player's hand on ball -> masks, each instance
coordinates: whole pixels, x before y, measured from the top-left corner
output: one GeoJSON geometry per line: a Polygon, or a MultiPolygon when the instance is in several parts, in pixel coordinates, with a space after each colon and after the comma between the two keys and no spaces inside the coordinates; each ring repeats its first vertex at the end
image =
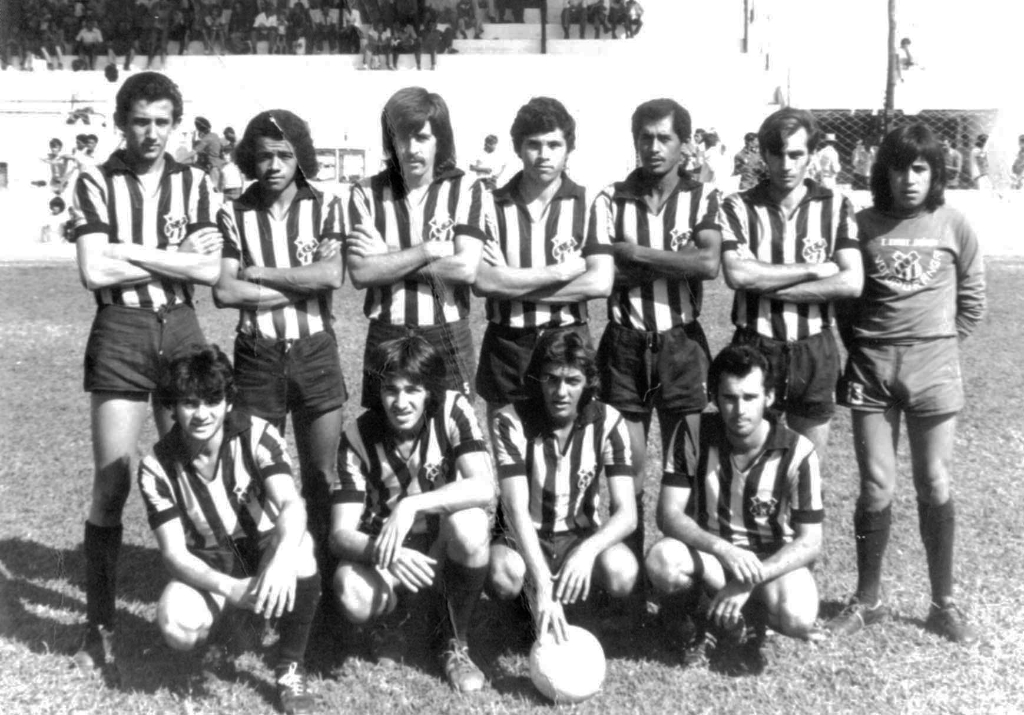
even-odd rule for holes
{"type": "Polygon", "coordinates": [[[538,594],[536,607],[537,617],[537,629],[538,639],[545,637],[549,630],[558,644],[564,642],[568,636],[568,624],[565,617],[563,608],[560,602],[552,598],[550,592],[545,594],[538,594]]]}
{"type": "Polygon", "coordinates": [[[395,558],[387,569],[405,588],[414,593],[421,589],[430,587],[434,582],[436,571],[437,561],[432,558],[413,549],[402,547],[395,558]]]}

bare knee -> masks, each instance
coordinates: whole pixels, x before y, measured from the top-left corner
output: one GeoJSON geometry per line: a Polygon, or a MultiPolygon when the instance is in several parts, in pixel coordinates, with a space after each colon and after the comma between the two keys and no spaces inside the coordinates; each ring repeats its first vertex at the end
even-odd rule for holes
{"type": "Polygon", "coordinates": [[[768,611],[771,624],[774,629],[790,637],[806,639],[813,630],[818,613],[819,601],[816,585],[809,571],[802,569],[796,572],[791,572],[784,581],[770,584],[764,595],[765,605],[768,611]]]}
{"type": "Polygon", "coordinates": [[[393,610],[394,594],[373,583],[356,565],[343,563],[336,569],[333,580],[334,591],[343,614],[352,624],[364,624],[385,612],[393,610]]]}
{"type": "Polygon", "coordinates": [[[498,599],[503,600],[510,600],[517,597],[522,591],[525,580],[525,564],[520,555],[505,545],[497,545],[491,548],[491,554],[488,577],[488,593],[498,599]]]}
{"type": "Polygon", "coordinates": [[[463,509],[451,515],[445,520],[446,556],[458,563],[469,566],[481,566],[487,563],[490,547],[489,520],[485,510],[478,508],[463,509]]]}
{"type": "Polygon", "coordinates": [[[625,598],[633,591],[639,574],[639,565],[633,553],[624,545],[619,543],[605,550],[598,558],[598,565],[605,590],[612,598],[625,598]]]}
{"type": "Polygon", "coordinates": [[[679,541],[669,538],[664,538],[655,543],[648,553],[645,562],[646,573],[652,584],[657,591],[666,594],[674,593],[692,588],[694,582],[693,577],[693,564],[685,546],[679,541]]]}
{"type": "Polygon", "coordinates": [[[180,651],[189,651],[206,641],[213,623],[213,615],[198,592],[178,584],[172,583],[165,590],[158,605],[157,623],[166,642],[172,649],[180,651]]]}

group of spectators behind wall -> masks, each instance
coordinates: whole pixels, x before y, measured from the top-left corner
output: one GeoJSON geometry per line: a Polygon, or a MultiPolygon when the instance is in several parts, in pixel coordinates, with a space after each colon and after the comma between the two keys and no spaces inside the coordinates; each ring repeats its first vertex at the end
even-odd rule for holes
{"type": "MultiPolygon", "coordinates": [[[[192,42],[202,43],[205,54],[255,54],[257,42],[266,42],[268,53],[293,54],[334,53],[387,55],[394,51],[436,54],[451,51],[454,38],[484,38],[484,22],[524,22],[524,8],[538,4],[534,0],[10,0],[11,11],[0,59],[4,70],[11,64],[32,71],[38,58],[52,69],[95,69],[121,61],[127,70],[136,56],[146,58],[149,67],[157,57],[163,62],[172,47],[180,54],[188,53],[192,42]]],[[[561,18],[568,38],[570,25],[577,24],[582,38],[589,24],[599,38],[603,31],[618,38],[620,26],[628,38],[639,32],[643,10],[635,0],[568,0],[561,18]]]]}

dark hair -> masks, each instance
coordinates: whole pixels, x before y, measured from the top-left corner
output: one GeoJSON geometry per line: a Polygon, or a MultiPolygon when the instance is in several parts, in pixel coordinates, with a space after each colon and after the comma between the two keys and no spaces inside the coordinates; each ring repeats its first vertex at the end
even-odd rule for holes
{"type": "Polygon", "coordinates": [[[712,402],[716,402],[720,383],[723,375],[730,375],[738,377],[746,377],[756,368],[760,368],[763,375],[762,383],[766,391],[773,388],[774,376],[771,364],[762,352],[750,345],[731,345],[724,348],[713,360],[708,371],[708,390],[709,398],[712,402]]]}
{"type": "Polygon", "coordinates": [[[929,164],[931,171],[931,184],[923,206],[930,212],[944,204],[944,190],[946,182],[945,160],[941,143],[925,124],[915,123],[894,129],[884,138],[878,152],[872,171],[870,184],[874,208],[884,211],[890,211],[893,207],[893,199],[890,178],[890,170],[904,170],[920,157],[929,164]]]}
{"type": "Polygon", "coordinates": [[[514,151],[519,155],[523,142],[528,136],[550,132],[558,129],[562,130],[568,151],[575,150],[576,130],[576,122],[559,100],[548,97],[534,97],[519,109],[512,124],[511,133],[514,151]]]}
{"type": "Polygon", "coordinates": [[[579,334],[572,331],[561,330],[545,332],[535,346],[526,374],[526,388],[528,397],[539,410],[544,398],[541,391],[541,373],[545,366],[552,364],[580,369],[587,381],[578,405],[578,410],[582,410],[600,391],[600,379],[593,350],[579,334]]]}
{"type": "Polygon", "coordinates": [[[749,143],[753,140],[758,138],[757,132],[747,132],[744,136],[745,143],[749,143]]]}
{"type": "Polygon", "coordinates": [[[671,115],[673,131],[681,141],[686,142],[691,138],[691,118],[689,112],[676,101],[668,98],[658,98],[641,103],[633,113],[631,126],[634,145],[638,139],[642,127],[659,121],[671,115]]]}
{"type": "Polygon", "coordinates": [[[294,148],[298,166],[306,180],[316,179],[319,167],[315,149],[308,124],[292,112],[282,109],[274,109],[260,112],[248,123],[243,136],[235,147],[235,162],[242,173],[251,178],[256,178],[256,144],[258,139],[287,140],[294,148]]]}
{"type": "Polygon", "coordinates": [[[89,134],[85,137],[87,142],[91,141],[99,143],[98,142],[98,136],[94,134],[89,134]]]}
{"type": "Polygon", "coordinates": [[[60,196],[56,196],[51,198],[48,204],[49,208],[58,207],[59,212],[64,210],[66,207],[66,203],[60,196]]]}
{"type": "Polygon", "coordinates": [[[785,107],[769,115],[762,123],[758,133],[761,154],[782,155],[786,140],[802,128],[807,132],[807,148],[809,153],[813,153],[817,148],[823,136],[817,121],[809,111],[797,109],[792,107],[785,107]]]}
{"type": "Polygon", "coordinates": [[[126,124],[128,115],[137,101],[145,101],[150,103],[160,100],[170,100],[174,106],[172,116],[174,124],[180,123],[183,112],[183,99],[177,84],[164,74],[151,71],[145,71],[130,76],[121,86],[116,96],[116,108],[114,117],[115,125],[123,130],[126,124]]]}
{"type": "Polygon", "coordinates": [[[435,176],[455,168],[456,160],[453,132],[448,107],[439,94],[431,93],[421,87],[407,87],[397,91],[390,97],[381,113],[382,140],[386,169],[391,175],[393,184],[402,176],[396,143],[398,139],[411,136],[428,123],[436,140],[435,164],[433,168],[435,176]]]}
{"type": "Polygon", "coordinates": [[[987,142],[989,138],[987,134],[983,133],[977,135],[975,146],[979,147],[983,147],[987,142]]]}
{"type": "Polygon", "coordinates": [[[719,138],[717,133],[713,131],[704,134],[704,143],[707,148],[713,148],[719,144],[719,138]]]}
{"type": "Polygon", "coordinates": [[[86,143],[88,139],[88,135],[84,133],[76,134],[76,143],[86,143]]]}
{"type": "Polygon", "coordinates": [[[52,138],[49,142],[49,146],[53,146],[56,145],[60,147],[63,147],[63,143],[61,139],[57,138],[52,138]]]}
{"type": "Polygon", "coordinates": [[[232,365],[228,357],[214,344],[202,346],[195,346],[195,350],[188,354],[173,360],[164,371],[157,389],[156,397],[159,403],[169,408],[184,400],[196,398],[209,403],[218,403],[222,400],[232,403],[237,391],[235,384],[232,365]]]}
{"type": "Polygon", "coordinates": [[[422,385],[429,394],[425,410],[428,417],[436,413],[442,403],[446,388],[447,367],[442,353],[423,337],[409,336],[383,342],[373,351],[370,361],[371,369],[365,373],[364,380],[369,380],[369,409],[383,413],[383,404],[380,398],[381,387],[390,379],[400,377],[414,384],[422,385]]]}

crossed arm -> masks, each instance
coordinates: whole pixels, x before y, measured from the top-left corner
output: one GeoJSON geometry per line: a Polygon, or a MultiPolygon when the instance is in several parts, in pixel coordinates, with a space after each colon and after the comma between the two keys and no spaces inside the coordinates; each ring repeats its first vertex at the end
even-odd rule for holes
{"type": "Polygon", "coordinates": [[[340,288],[342,279],[342,250],[340,241],[329,239],[319,243],[313,262],[305,265],[286,268],[255,266],[241,267],[238,259],[225,257],[221,261],[220,277],[213,289],[214,301],[218,307],[232,307],[251,310],[276,308],[319,293],[340,288]]]}
{"type": "Polygon", "coordinates": [[[845,248],[835,252],[832,261],[813,263],[774,264],[760,261],[752,256],[743,256],[738,249],[730,249],[723,252],[722,261],[726,282],[732,290],[745,290],[761,294],[766,297],[796,303],[819,303],[839,299],[856,298],[861,294],[863,287],[863,264],[860,250],[853,248],[845,248]]]}
{"type": "Polygon", "coordinates": [[[703,280],[712,280],[717,277],[720,265],[721,232],[716,229],[701,229],[695,233],[693,239],[677,251],[669,251],[641,246],[625,241],[613,243],[616,269],[616,284],[625,287],[633,287],[645,284],[656,278],[666,278],[676,280],[692,276],[703,280]]]}
{"type": "Polygon", "coordinates": [[[496,242],[490,241],[483,246],[483,257],[478,270],[474,290],[475,295],[506,299],[524,300],[545,304],[561,304],[606,297],[610,294],[614,272],[613,258],[607,255],[597,254],[586,257],[574,256],[563,262],[547,266],[525,268],[509,267],[496,242]]]}
{"type": "Polygon", "coordinates": [[[306,515],[304,503],[296,490],[290,474],[278,474],[268,478],[265,483],[269,500],[280,509],[275,525],[275,541],[260,566],[259,573],[252,577],[236,578],[212,568],[188,550],[183,527],[179,519],[171,519],[157,528],[155,533],[163,560],[172,578],[182,582],[198,590],[211,592],[223,596],[231,605],[271,617],[277,617],[293,608],[296,588],[297,566],[300,562],[299,546],[306,529],[306,515]]]}
{"type": "Polygon", "coordinates": [[[374,226],[362,222],[356,226],[346,239],[346,248],[350,273],[354,285],[358,289],[392,284],[407,277],[418,280],[441,280],[448,283],[470,285],[475,281],[482,251],[481,241],[471,236],[457,235],[453,241],[426,241],[405,249],[391,250],[374,226]]]}
{"type": "Polygon", "coordinates": [[[134,285],[148,282],[158,277],[211,286],[216,283],[220,274],[220,252],[223,238],[215,227],[206,227],[193,232],[173,251],[131,243],[110,243],[106,233],[91,233],[83,235],[75,242],[81,282],[89,290],[98,290],[109,287],[134,285]]]}

